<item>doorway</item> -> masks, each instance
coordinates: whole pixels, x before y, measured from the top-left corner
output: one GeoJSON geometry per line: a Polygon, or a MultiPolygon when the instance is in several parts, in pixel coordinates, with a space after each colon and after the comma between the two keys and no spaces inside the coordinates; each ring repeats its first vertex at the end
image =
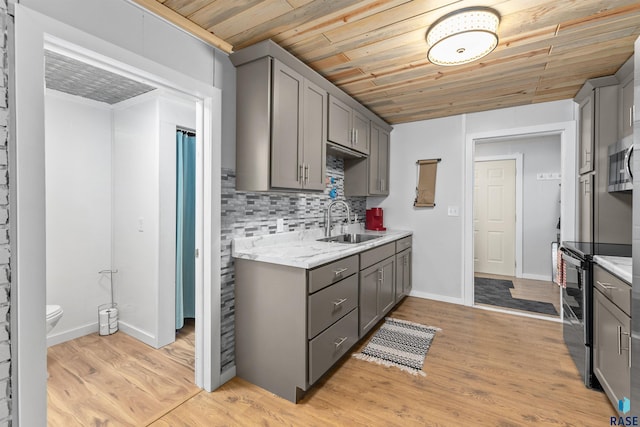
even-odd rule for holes
{"type": "MultiPolygon", "coordinates": [[[[196,352],[195,383],[209,391],[220,385],[219,350],[220,343],[219,316],[211,312],[219,305],[220,281],[219,264],[220,252],[212,229],[219,229],[220,195],[220,112],[220,90],[198,81],[39,14],[32,13],[16,4],[15,46],[15,95],[15,134],[10,141],[14,168],[11,182],[19,183],[11,188],[14,203],[12,216],[20,219],[12,224],[15,239],[11,242],[20,242],[13,252],[15,262],[14,278],[19,285],[12,297],[12,361],[13,369],[12,378],[19,386],[14,397],[14,411],[21,423],[28,425],[44,425],[46,421],[46,347],[44,313],[46,288],[45,259],[45,181],[44,154],[44,70],[42,66],[45,48],[58,47],[74,58],[145,83],[190,97],[195,101],[197,113],[196,124],[198,147],[198,198],[197,243],[200,253],[196,270],[201,279],[196,295],[196,352]]],[[[175,131],[171,139],[175,145],[175,131]]]]}
{"type": "MultiPolygon", "coordinates": [[[[569,203],[562,203],[563,197],[575,191],[575,184],[565,185],[567,172],[574,166],[565,153],[575,132],[568,124],[559,124],[555,132],[548,132],[549,126],[509,131],[498,131],[483,135],[470,135],[467,139],[466,161],[473,174],[467,178],[468,187],[473,189],[473,195],[468,190],[465,199],[466,210],[465,221],[471,231],[469,244],[465,243],[465,303],[469,305],[490,305],[485,296],[501,297],[510,301],[499,308],[499,304],[492,305],[493,309],[519,312],[524,315],[557,319],[561,316],[560,297],[557,287],[552,281],[553,262],[552,257],[552,243],[560,240],[562,235],[569,236],[562,228],[558,218],[570,215],[569,203]],[[495,200],[503,201],[504,186],[490,181],[485,194],[475,185],[478,173],[483,173],[486,180],[489,172],[498,177],[507,176],[504,165],[509,158],[512,165],[519,156],[524,166],[516,165],[516,239],[509,238],[507,243],[515,242],[514,262],[504,250],[510,246],[501,244],[504,236],[503,230],[490,230],[478,239],[478,221],[484,205],[489,205],[494,211],[492,215],[502,217],[500,203],[493,203],[487,194],[491,191],[500,195],[495,200]],[[511,268],[504,270],[492,270],[486,266],[487,262],[505,259],[511,268]],[[551,154],[544,154],[544,146],[552,146],[554,163],[549,161],[551,154]],[[541,200],[539,194],[552,194],[553,201],[541,200]],[[545,169],[538,165],[552,164],[551,169],[545,169]],[[476,200],[481,197],[486,198],[477,205],[476,200]],[[542,154],[530,152],[538,149],[542,154]],[[523,151],[524,147],[530,147],[529,151],[523,151]],[[540,311],[538,306],[545,306],[540,311]]],[[[569,217],[563,225],[574,223],[569,217]]]]}

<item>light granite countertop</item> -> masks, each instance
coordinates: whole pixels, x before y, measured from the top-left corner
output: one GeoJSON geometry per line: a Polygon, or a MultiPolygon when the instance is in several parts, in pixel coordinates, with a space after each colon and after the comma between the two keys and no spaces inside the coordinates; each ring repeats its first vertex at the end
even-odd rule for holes
{"type": "Polygon", "coordinates": [[[598,255],[593,258],[596,263],[629,284],[632,284],[632,257],[606,256],[602,256],[598,255]]]}
{"type": "Polygon", "coordinates": [[[237,238],[233,239],[232,246],[232,257],[309,269],[316,267],[344,257],[362,252],[411,235],[412,231],[396,230],[376,231],[364,230],[358,225],[353,225],[348,231],[352,233],[375,235],[380,237],[362,243],[352,244],[321,242],[316,240],[324,237],[324,230],[320,228],[293,232],[279,233],[261,236],[237,238]]]}

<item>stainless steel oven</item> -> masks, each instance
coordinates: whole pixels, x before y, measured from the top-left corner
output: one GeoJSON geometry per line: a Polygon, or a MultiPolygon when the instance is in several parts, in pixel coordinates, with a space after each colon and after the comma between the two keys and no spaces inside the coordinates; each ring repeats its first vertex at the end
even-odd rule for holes
{"type": "Polygon", "coordinates": [[[630,135],[609,146],[608,151],[609,164],[608,167],[608,192],[627,191],[631,191],[633,188],[632,178],[633,179],[632,165],[633,147],[633,135],[630,135]]]}
{"type": "Polygon", "coordinates": [[[590,388],[594,385],[594,380],[592,364],[592,341],[591,300],[592,294],[591,283],[591,275],[592,267],[590,261],[583,258],[563,248],[562,257],[566,266],[566,286],[563,290],[562,300],[563,306],[563,337],[570,354],[580,373],[585,385],[590,388]]]}
{"type": "Polygon", "coordinates": [[[592,352],[593,328],[593,256],[598,255],[625,256],[631,256],[632,245],[586,242],[563,241],[560,248],[566,269],[566,286],[562,291],[563,325],[563,337],[569,351],[581,375],[585,385],[590,388],[601,388],[593,372],[592,352]]]}

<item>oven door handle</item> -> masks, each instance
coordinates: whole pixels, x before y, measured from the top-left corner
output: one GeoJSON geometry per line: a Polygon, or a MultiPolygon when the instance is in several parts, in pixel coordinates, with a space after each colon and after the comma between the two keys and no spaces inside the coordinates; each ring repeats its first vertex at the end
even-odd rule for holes
{"type": "Polygon", "coordinates": [[[626,150],[624,162],[628,173],[632,181],[633,177],[633,174],[631,162],[634,148],[633,144],[626,150]]]}
{"type": "Polygon", "coordinates": [[[582,262],[579,260],[563,252],[562,255],[563,260],[569,264],[574,265],[572,266],[580,267],[582,266],[582,262]]]}

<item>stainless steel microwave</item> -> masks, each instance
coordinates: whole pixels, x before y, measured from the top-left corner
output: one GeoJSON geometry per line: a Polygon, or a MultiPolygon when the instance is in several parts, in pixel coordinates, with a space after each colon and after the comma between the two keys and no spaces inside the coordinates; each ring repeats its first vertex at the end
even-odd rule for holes
{"type": "Polygon", "coordinates": [[[609,146],[608,150],[609,166],[608,192],[627,191],[631,191],[633,188],[632,158],[633,154],[633,135],[630,135],[609,146]]]}

